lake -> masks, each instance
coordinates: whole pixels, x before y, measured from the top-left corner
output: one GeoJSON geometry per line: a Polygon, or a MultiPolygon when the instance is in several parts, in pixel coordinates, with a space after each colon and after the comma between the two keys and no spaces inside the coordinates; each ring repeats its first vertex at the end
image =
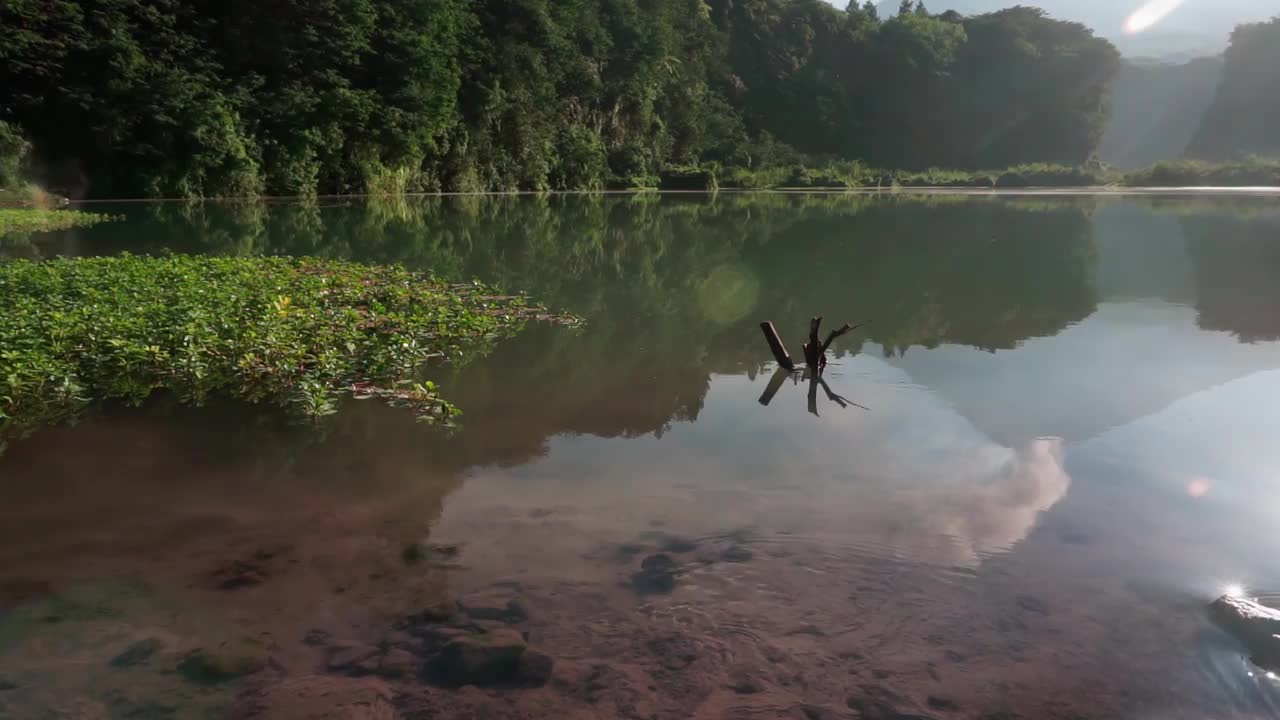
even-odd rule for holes
{"type": "Polygon", "coordinates": [[[1280,207],[1274,198],[778,194],[453,197],[243,205],[124,204],[92,208],[126,217],[94,228],[0,240],[4,257],[160,252],[312,255],[404,264],[455,279],[492,281],[588,319],[584,328],[532,326],[487,354],[430,373],[463,412],[460,429],[446,435],[378,403],[350,401],[318,427],[298,426],[272,412],[228,404],[189,409],[160,396],[141,409],[106,407],[77,427],[43,430],[0,455],[0,716],[18,718],[550,718],[1043,719],[1280,717],[1280,685],[1207,619],[1206,605],[1233,584],[1261,596],[1280,588],[1280,207]],[[546,663],[537,682],[446,689],[395,670],[425,611],[456,599],[479,626],[515,628],[546,663]],[[868,324],[838,341],[822,383],[778,372],[758,325],[772,320],[795,357],[813,316],[868,324]]]}

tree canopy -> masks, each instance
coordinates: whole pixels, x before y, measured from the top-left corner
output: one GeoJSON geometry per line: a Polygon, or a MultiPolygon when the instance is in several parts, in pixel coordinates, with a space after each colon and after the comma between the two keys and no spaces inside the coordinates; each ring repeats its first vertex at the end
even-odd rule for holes
{"type": "Polygon", "coordinates": [[[10,0],[0,6],[0,121],[19,132],[9,144],[31,143],[31,170],[54,186],[98,196],[196,196],[457,190],[591,189],[642,184],[671,169],[706,163],[752,168],[793,164],[809,157],[866,161],[886,168],[981,167],[1038,162],[1080,163],[1092,157],[1102,132],[1108,86],[1119,65],[1117,51],[1082,25],[1054,20],[1037,10],[1021,7],[985,15],[931,14],[922,2],[893,17],[882,17],[870,3],[840,11],[819,0],[293,0],[265,3],[246,0],[10,0]]]}

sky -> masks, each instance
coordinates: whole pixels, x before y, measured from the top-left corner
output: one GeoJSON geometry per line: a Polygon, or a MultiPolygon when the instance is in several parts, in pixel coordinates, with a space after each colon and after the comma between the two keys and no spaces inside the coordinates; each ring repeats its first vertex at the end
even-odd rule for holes
{"type": "MultiPolygon", "coordinates": [[[[1224,46],[1231,30],[1239,23],[1264,20],[1280,14],[1280,0],[1020,0],[926,0],[927,8],[934,13],[952,9],[968,14],[989,12],[1016,4],[1024,4],[1042,7],[1055,17],[1084,23],[1101,35],[1116,40],[1122,50],[1143,45],[1146,40],[1156,37],[1182,36],[1188,46],[1196,43],[1195,38],[1224,46]]],[[[898,0],[881,0],[880,5],[891,12],[896,11],[898,0]]],[[[843,6],[846,0],[828,0],[837,6],[843,6]]]]}

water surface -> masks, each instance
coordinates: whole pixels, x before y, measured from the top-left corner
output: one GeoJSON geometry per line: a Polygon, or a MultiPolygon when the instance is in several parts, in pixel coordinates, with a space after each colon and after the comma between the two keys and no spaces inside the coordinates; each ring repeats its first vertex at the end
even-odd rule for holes
{"type": "Polygon", "coordinates": [[[406,717],[616,717],[1275,718],[1275,684],[1207,621],[1202,608],[1229,583],[1263,591],[1279,589],[1280,359],[1280,211],[1272,198],[899,197],[776,195],[457,198],[258,205],[120,205],[125,221],[66,233],[0,240],[0,253],[21,257],[129,252],[276,253],[404,263],[455,279],[494,281],[590,319],[585,329],[532,327],[490,354],[434,371],[447,396],[466,411],[462,430],[442,437],[394,409],[353,401],[320,429],[240,406],[181,408],[162,397],[140,410],[107,407],[79,427],[44,430],[0,456],[0,717],[206,718],[253,715],[253,699],[324,673],[327,647],[384,641],[398,619],[444,597],[501,592],[527,605],[529,641],[557,659],[552,682],[542,688],[437,690],[403,679],[384,692],[406,717]],[[840,342],[822,386],[795,376],[763,400],[776,369],[756,325],[772,319],[795,355],[812,314],[869,324],[840,342]],[[243,641],[270,656],[261,672],[227,683],[196,685],[174,669],[185,651],[243,641]],[[682,568],[670,594],[642,594],[630,580],[644,558],[664,551],[682,568]],[[122,650],[145,638],[162,648],[142,663],[111,664],[122,650]],[[453,548],[457,555],[407,563],[406,547],[453,548]]]}

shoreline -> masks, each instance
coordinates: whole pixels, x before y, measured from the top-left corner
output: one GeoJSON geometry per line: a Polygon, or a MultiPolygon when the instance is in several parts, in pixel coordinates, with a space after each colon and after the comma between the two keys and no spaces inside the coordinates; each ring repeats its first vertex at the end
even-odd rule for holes
{"type": "Polygon", "coordinates": [[[112,198],[72,200],[70,206],[102,204],[234,202],[295,202],[303,200],[335,200],[454,197],[576,196],[677,195],[756,194],[825,194],[880,195],[910,194],[923,195],[981,195],[1004,196],[1033,195],[1126,196],[1181,196],[1210,195],[1280,197],[1280,186],[1149,186],[1137,187],[1092,185],[1069,187],[1035,186],[1022,188],[960,187],[934,186],[839,188],[782,187],[765,189],[722,188],[716,191],[698,190],[592,190],[411,193],[396,195],[358,194],[346,195],[229,197],[190,198],[112,198]]]}

